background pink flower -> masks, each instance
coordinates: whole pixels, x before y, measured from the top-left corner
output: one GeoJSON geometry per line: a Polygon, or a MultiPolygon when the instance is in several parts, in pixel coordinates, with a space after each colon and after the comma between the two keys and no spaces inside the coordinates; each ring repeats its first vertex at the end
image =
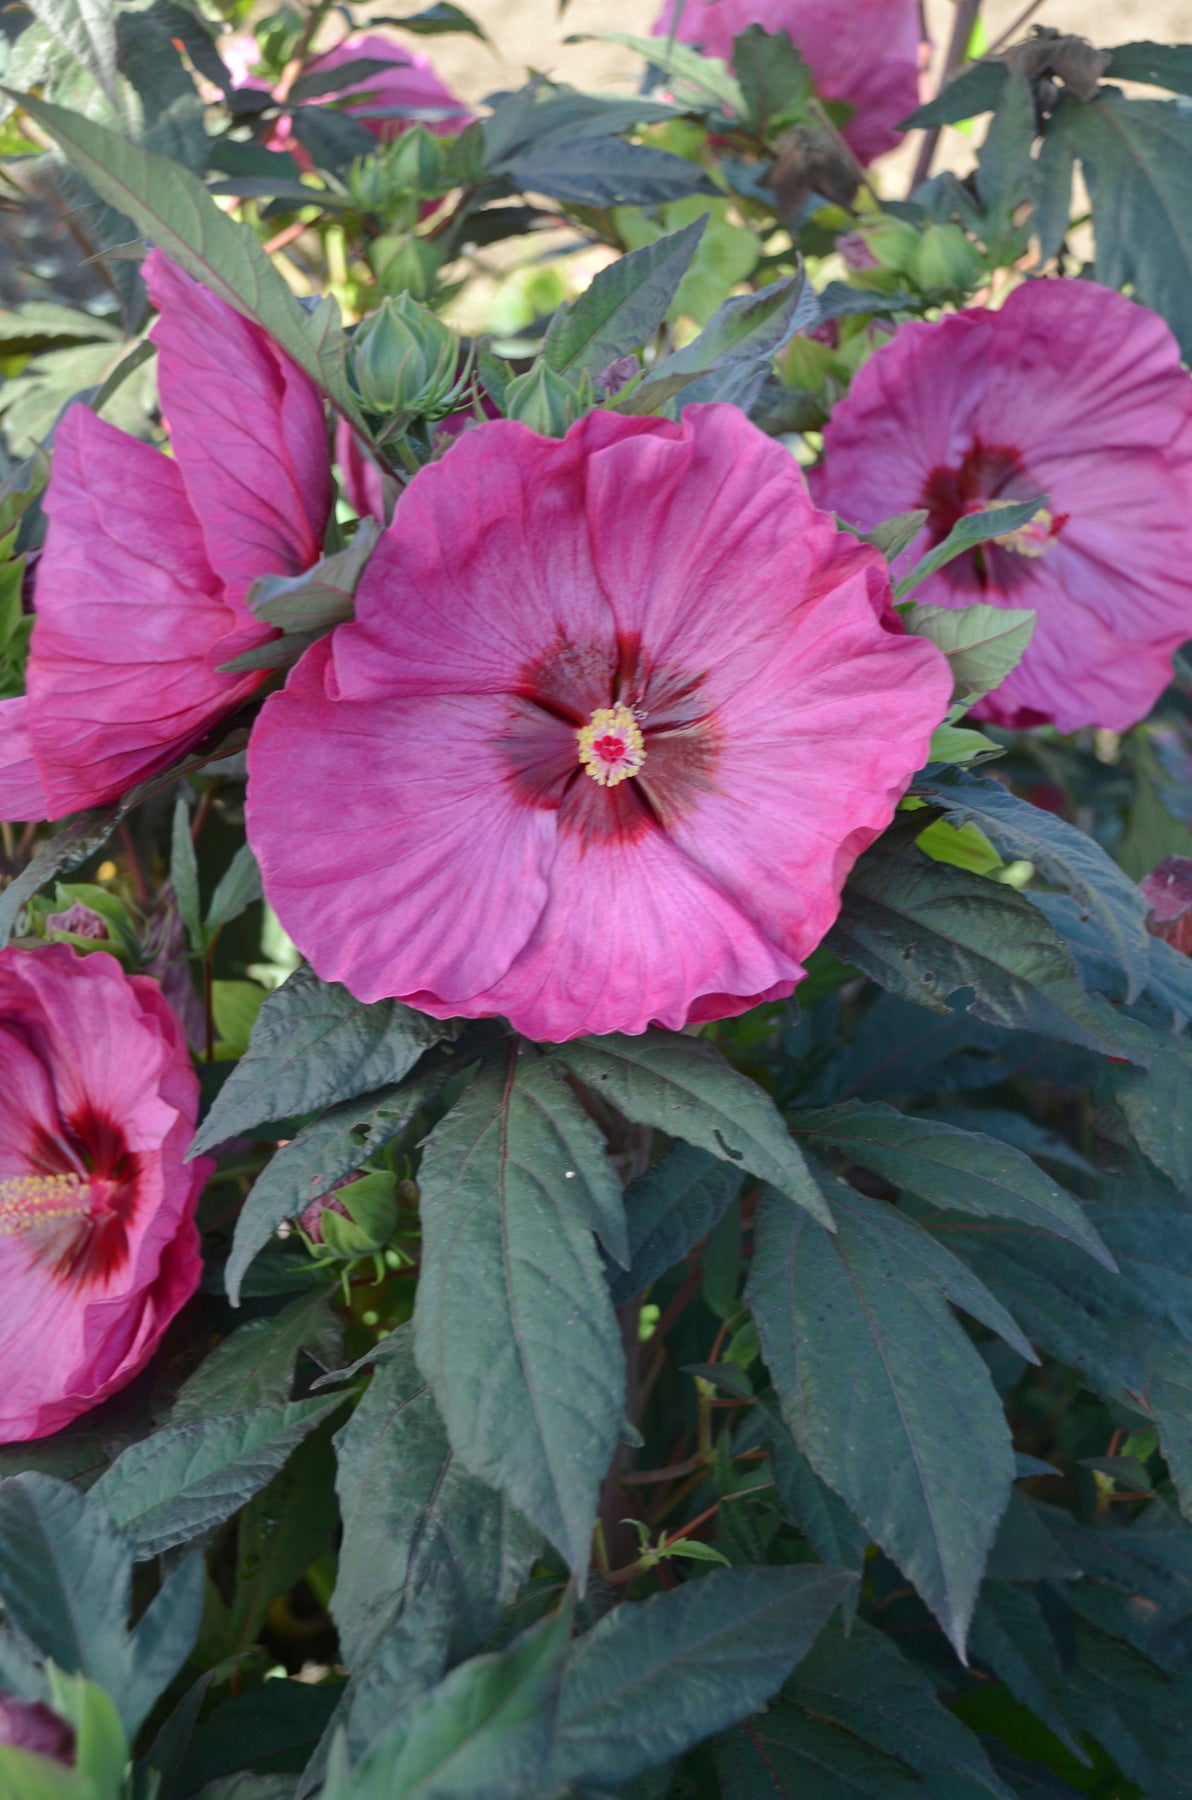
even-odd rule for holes
{"type": "Polygon", "coordinates": [[[976,713],[1009,725],[1051,720],[1066,732],[1090,725],[1123,730],[1145,716],[1171,677],[1171,654],[1192,635],[1192,388],[1174,339],[1157,315],[1092,282],[1052,279],[1018,287],[1001,310],[970,309],[934,323],[908,323],[865,364],[824,432],[825,463],[812,482],[818,500],[864,530],[901,511],[926,507],[930,520],[903,560],[909,567],[965,514],[1045,494],[1047,511],[1029,528],[956,560],[922,586],[915,597],[929,603],[961,606],[977,601],[1038,611],[1034,637],[1022,663],[976,713]]]}
{"type": "MultiPolygon", "coordinates": [[[[363,60],[386,63],[387,69],[362,81],[351,81],[306,103],[318,105],[346,102],[338,107],[386,143],[417,122],[438,135],[456,135],[472,117],[468,108],[438,77],[429,59],[375,33],[340,43],[307,62],[303,75],[321,75],[363,60]],[[354,102],[349,96],[356,93],[366,96],[354,102]]],[[[236,85],[266,91],[269,83],[247,72],[255,58],[255,41],[249,38],[254,54],[248,54],[244,33],[224,40],[219,48],[236,85]]],[[[304,169],[312,168],[311,159],[294,134],[290,114],[278,117],[268,144],[271,149],[290,152],[304,169]]]]}
{"type": "Polygon", "coordinates": [[[193,1211],[211,1162],[185,1162],[200,1098],[181,1029],[154,981],[125,975],[116,960],[102,951],[83,957],[66,945],[0,952],[0,1310],[0,1443],[49,1434],[129,1381],[148,1361],[170,1321],[197,1286],[201,1269],[193,1211]]]}
{"type": "Polygon", "coordinates": [[[104,802],[172,762],[260,685],[262,674],[223,674],[218,665],[273,634],[252,615],[243,598],[257,575],[298,573],[320,557],[333,491],[323,405],[314,385],[262,332],[155,251],[144,265],[148,288],[160,315],[151,332],[158,349],[159,386],[173,451],[172,458],[114,429],[81,403],[68,410],[56,433],[53,470],[45,504],[50,526],[38,574],[26,697],[0,703],[0,818],[51,818],[104,802]]]}
{"type": "Polygon", "coordinates": [[[889,631],[879,612],[889,592],[880,556],[852,545],[810,503],[794,460],[732,406],[690,406],[681,423],[592,412],[557,442],[505,421],[478,426],[412,481],[357,590],[357,619],[311,649],[263,711],[250,750],[249,829],[272,905],[321,976],[343,982],[363,1001],[396,995],[437,1016],[502,1014],[543,1040],[723,1016],[791,992],[837,911],[842,884],[857,855],[885,826],[948,703],[949,674],[933,646],[889,631]]]}
{"type": "Polygon", "coordinates": [[[360,60],[386,62],[386,71],[319,97],[322,101],[343,100],[356,91],[368,96],[360,101],[348,100],[342,109],[386,142],[391,140],[417,121],[436,133],[453,135],[459,132],[472,116],[466,106],[439,78],[427,57],[407,49],[378,34],[366,34],[341,43],[310,60],[304,73],[318,75],[360,60]]]}
{"type": "MultiPolygon", "coordinates": [[[[707,54],[731,63],[733,40],[755,23],[771,34],[785,30],[810,67],[821,96],[853,107],[853,115],[841,129],[858,160],[866,164],[901,142],[897,127],[919,104],[920,9],[917,0],[757,0],[686,0],[676,34],[681,41],[701,45],[707,54]]],[[[678,0],[668,0],[654,29],[657,36],[673,29],[678,0]]]]}

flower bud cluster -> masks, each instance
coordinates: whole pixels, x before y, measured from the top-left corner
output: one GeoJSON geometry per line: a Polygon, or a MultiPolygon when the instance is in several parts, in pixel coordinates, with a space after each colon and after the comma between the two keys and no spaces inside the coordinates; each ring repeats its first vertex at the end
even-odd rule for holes
{"type": "Polygon", "coordinates": [[[350,364],[352,383],[365,409],[375,415],[440,419],[460,403],[467,386],[468,374],[459,372],[460,348],[456,334],[430,310],[404,292],[396,298],[388,299],[356,329],[350,364]]]}

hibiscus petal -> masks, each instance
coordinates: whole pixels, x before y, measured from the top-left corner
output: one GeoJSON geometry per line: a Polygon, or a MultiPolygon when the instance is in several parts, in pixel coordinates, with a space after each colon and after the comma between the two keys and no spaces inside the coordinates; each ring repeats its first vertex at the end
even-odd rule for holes
{"type": "Polygon", "coordinates": [[[236,616],[221,597],[176,462],[97,419],[86,406],[69,410],[57,430],[53,472],[45,504],[51,522],[38,574],[35,621],[28,675],[31,732],[52,817],[102,803],[171,762],[258,685],[261,677],[219,674],[215,647],[236,627],[236,616]]]}
{"type": "MultiPolygon", "coordinates": [[[[535,934],[504,977],[461,1009],[470,1016],[492,1012],[506,1014],[524,1034],[555,1043],[589,1033],[640,1033],[652,1022],[677,1030],[700,1013],[700,1000],[734,998],[716,1009],[716,1017],[743,1010],[762,999],[789,994],[804,972],[795,958],[777,945],[716,881],[701,870],[660,830],[653,828],[631,840],[611,836],[594,845],[577,834],[563,835],[551,874],[550,901],[535,934]]],[[[426,1005],[423,996],[411,996],[414,1005],[426,1005]]]]}
{"type": "Polygon", "coordinates": [[[158,377],[162,406],[192,509],[200,521],[210,565],[237,597],[260,575],[301,573],[320,557],[333,496],[323,403],[311,380],[261,331],[155,250],[145,262],[146,284],[160,315],[150,334],[158,348],[158,377]]]}
{"type": "Polygon", "coordinates": [[[285,928],[324,979],[342,981],[364,1002],[428,988],[451,1012],[502,975],[530,937],[547,898],[547,878],[556,832],[554,812],[518,799],[498,743],[509,713],[498,700],[468,696],[335,704],[324,685],[330,653],[326,642],[313,646],[261,713],[249,749],[248,826],[270,899],[285,928]],[[294,749],[303,744],[301,778],[295,779],[294,749]]]}
{"type": "Polygon", "coordinates": [[[864,570],[843,563],[843,580],[791,614],[787,642],[761,677],[724,700],[713,717],[720,750],[710,789],[699,790],[671,826],[672,838],[734,898],[741,909],[794,957],[803,958],[821,941],[837,915],[843,883],[860,853],[888,826],[913,773],[926,762],[931,735],[946,713],[953,684],[946,660],[929,642],[884,630],[872,607],[864,570]]]}
{"type": "Polygon", "coordinates": [[[29,728],[27,697],[21,696],[0,702],[0,819],[9,822],[39,821],[46,817],[46,799],[40,771],[35,759],[29,728]]]}
{"type": "Polygon", "coordinates": [[[563,442],[542,438],[515,422],[491,421],[461,435],[443,459],[425,469],[404,495],[356,590],[356,622],[335,633],[334,671],[339,694],[345,698],[407,694],[508,692],[561,636],[576,644],[602,644],[611,658],[615,627],[594,572],[583,502],[584,454],[578,434],[563,442]]]}

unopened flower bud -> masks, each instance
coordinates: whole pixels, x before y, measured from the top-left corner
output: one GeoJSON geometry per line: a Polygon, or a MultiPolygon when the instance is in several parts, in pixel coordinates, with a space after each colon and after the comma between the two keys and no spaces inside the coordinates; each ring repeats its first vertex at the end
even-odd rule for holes
{"type": "Polygon", "coordinates": [[[950,292],[966,292],[977,284],[981,275],[981,259],[975,247],[959,227],[952,224],[928,225],[919,238],[908,272],[917,287],[924,292],[943,290],[950,292]]]}
{"type": "Polygon", "coordinates": [[[441,253],[435,243],[426,238],[406,233],[378,237],[372,242],[367,253],[369,262],[381,288],[388,295],[408,294],[415,298],[423,298],[430,292],[441,261],[441,253]]]}
{"type": "Polygon", "coordinates": [[[524,424],[545,437],[563,437],[582,409],[579,391],[549,367],[543,358],[538,358],[530,371],[510,382],[506,391],[506,411],[509,418],[524,424]]]}
{"type": "Polygon", "coordinates": [[[1141,892],[1150,909],[1146,927],[1153,935],[1163,939],[1183,954],[1192,955],[1192,859],[1172,854],[1140,882],[1141,892]]]}
{"type": "MultiPolygon", "coordinates": [[[[884,216],[876,225],[866,228],[862,234],[865,242],[878,267],[901,273],[908,272],[919,246],[920,235],[913,225],[906,221],[884,216]]],[[[860,266],[854,262],[855,268],[860,266]]]]}
{"type": "Polygon", "coordinates": [[[460,344],[450,328],[406,293],[388,300],[357,329],[353,345],[353,373],[356,389],[365,407],[378,414],[406,413],[429,416],[439,411],[456,386],[460,344]]]}
{"type": "Polygon", "coordinates": [[[0,1689],[0,1744],[32,1753],[66,1766],[73,1766],[75,1761],[74,1734],[66,1722],[43,1703],[23,1699],[0,1689]]]}
{"type": "Polygon", "coordinates": [[[324,1246],[336,1256],[349,1260],[368,1256],[384,1248],[393,1235],[397,1224],[397,1185],[394,1177],[384,1172],[373,1172],[340,1186],[308,1207],[301,1217],[302,1228],[315,1244],[324,1246]]]}
{"type": "Polygon", "coordinates": [[[420,123],[404,131],[389,148],[386,157],[391,178],[397,186],[422,196],[431,196],[443,186],[444,153],[441,141],[420,123]]]}
{"type": "Polygon", "coordinates": [[[638,376],[641,370],[637,357],[631,354],[614,359],[594,376],[593,386],[597,398],[603,400],[614,396],[638,376]]]}
{"type": "Polygon", "coordinates": [[[47,934],[52,935],[60,933],[97,941],[106,941],[109,937],[107,921],[98,913],[78,900],[63,911],[49,914],[46,919],[47,934]]]}
{"type": "Polygon", "coordinates": [[[420,208],[417,196],[409,191],[408,187],[394,176],[388,161],[382,154],[375,153],[356,159],[348,170],[347,183],[352,199],[362,211],[380,216],[392,228],[410,228],[417,223],[420,208]]]}

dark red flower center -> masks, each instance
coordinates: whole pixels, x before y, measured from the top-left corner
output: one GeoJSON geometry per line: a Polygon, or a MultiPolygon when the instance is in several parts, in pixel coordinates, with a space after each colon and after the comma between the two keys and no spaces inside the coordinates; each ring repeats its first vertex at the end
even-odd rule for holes
{"type": "MultiPolygon", "coordinates": [[[[1006,445],[987,445],[977,436],[956,467],[937,466],[926,480],[918,503],[927,510],[932,547],[942,542],[962,518],[1035,497],[1043,485],[1031,477],[1018,451],[1006,445]]],[[[1053,515],[1043,507],[1027,526],[989,541],[957,559],[948,567],[954,584],[981,592],[1008,592],[1028,578],[1030,560],[1045,552],[1067,524],[1067,515],[1053,515]]]]}
{"type": "Polygon", "coordinates": [[[591,841],[616,837],[634,839],[652,829],[667,829],[708,788],[719,754],[719,740],[709,701],[702,691],[702,676],[651,663],[637,639],[622,635],[612,650],[594,644],[578,645],[560,635],[549,651],[522,671],[517,691],[510,698],[510,720],[499,741],[516,794],[529,805],[557,812],[561,826],[591,841]]]}
{"type": "Polygon", "coordinates": [[[139,1206],[140,1156],[129,1150],[122,1127],[110,1119],[87,1108],[51,1134],[42,1125],[35,1128],[25,1170],[0,1179],[0,1235],[18,1237],[27,1243],[32,1261],[47,1267],[59,1281],[70,1286],[106,1285],[129,1260],[129,1230],[139,1206]]]}

